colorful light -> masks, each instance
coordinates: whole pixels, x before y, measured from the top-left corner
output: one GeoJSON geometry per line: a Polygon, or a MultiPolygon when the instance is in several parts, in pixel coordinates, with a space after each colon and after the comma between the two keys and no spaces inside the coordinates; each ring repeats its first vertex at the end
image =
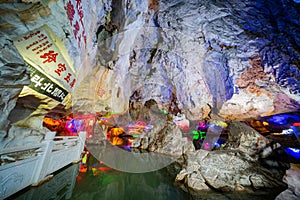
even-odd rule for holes
{"type": "Polygon", "coordinates": [[[211,146],[210,145],[207,141],[205,144],[204,142],[203,148],[206,150],[210,149],[211,146]]]}
{"type": "Polygon", "coordinates": [[[193,138],[194,140],[198,140],[200,137],[201,140],[206,138],[206,132],[202,131],[200,131],[192,130],[192,134],[194,135],[193,138]]]}
{"type": "Polygon", "coordinates": [[[198,131],[194,130],[192,132],[193,136],[194,134],[193,138],[194,140],[198,140],[199,138],[199,136],[198,131]]]}
{"type": "Polygon", "coordinates": [[[282,133],[284,135],[288,135],[293,134],[293,130],[291,129],[285,129],[287,130],[283,130],[282,133]]]}
{"type": "Polygon", "coordinates": [[[203,122],[200,121],[199,124],[199,128],[205,129],[206,127],[207,129],[207,125],[203,122]]]}
{"type": "Polygon", "coordinates": [[[162,113],[166,115],[169,113],[165,110],[162,110],[162,113]]]}
{"type": "Polygon", "coordinates": [[[296,159],[300,159],[300,149],[292,148],[285,148],[285,152],[289,155],[296,159]]]}

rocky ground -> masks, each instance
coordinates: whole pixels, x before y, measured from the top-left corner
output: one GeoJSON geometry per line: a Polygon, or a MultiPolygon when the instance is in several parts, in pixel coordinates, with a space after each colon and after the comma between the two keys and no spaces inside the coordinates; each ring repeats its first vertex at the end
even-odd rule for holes
{"type": "Polygon", "coordinates": [[[284,176],[283,181],[288,184],[288,189],[279,194],[276,198],[276,200],[283,200],[287,199],[291,200],[295,200],[300,198],[300,167],[298,163],[298,165],[292,164],[290,169],[286,171],[286,175],[284,176]]]}

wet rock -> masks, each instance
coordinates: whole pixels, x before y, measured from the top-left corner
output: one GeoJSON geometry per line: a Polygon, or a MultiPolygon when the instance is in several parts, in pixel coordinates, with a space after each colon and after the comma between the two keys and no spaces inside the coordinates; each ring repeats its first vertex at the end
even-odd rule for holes
{"type": "MultiPolygon", "coordinates": [[[[96,59],[103,75],[108,74],[104,69],[113,70],[114,77],[106,90],[105,84],[100,88],[106,92],[117,90],[117,95],[113,95],[111,99],[105,100],[104,105],[117,99],[118,104],[112,103],[110,106],[112,110],[127,110],[131,95],[138,91],[141,105],[151,99],[155,100],[161,109],[168,107],[169,111],[182,112],[191,120],[208,117],[205,113],[212,111],[228,119],[240,119],[297,109],[299,99],[296,89],[299,84],[299,76],[297,47],[292,41],[298,37],[293,31],[297,32],[295,28],[300,25],[294,23],[294,19],[298,19],[299,12],[290,4],[282,1],[277,4],[267,3],[261,1],[233,2],[229,3],[220,1],[213,2],[176,0],[171,2],[167,1],[152,1],[148,3],[137,1],[123,2],[118,5],[112,5],[112,10],[105,23],[99,30],[98,45],[99,50],[96,59]],[[278,104],[280,94],[287,96],[283,99],[290,99],[288,105],[278,104]],[[287,28],[282,22],[293,24],[292,31],[287,31],[282,25],[287,28]],[[269,21],[271,14],[279,17],[274,24],[269,21]],[[288,18],[284,18],[285,9],[292,11],[288,18]],[[279,45],[283,48],[278,48],[276,38],[281,38],[279,45]],[[287,41],[282,37],[281,33],[288,36],[287,41]],[[271,12],[266,12],[266,8],[270,8],[271,12]],[[100,60],[106,60],[105,64],[100,60]],[[106,36],[102,37],[105,32],[106,36]]],[[[100,72],[95,82],[103,83],[100,72]]],[[[92,70],[83,70],[81,74],[88,74],[92,70]]],[[[86,91],[82,89],[79,96],[86,91]]],[[[90,74],[94,75],[94,71],[90,74]]]]}
{"type": "Polygon", "coordinates": [[[286,175],[284,176],[283,181],[288,184],[288,189],[279,194],[276,198],[276,200],[283,200],[287,199],[292,200],[296,200],[300,198],[300,173],[299,166],[295,165],[291,165],[293,166],[288,170],[286,171],[286,175]]]}
{"type": "Polygon", "coordinates": [[[175,123],[171,121],[167,121],[167,117],[161,113],[157,105],[156,106],[152,106],[150,112],[151,124],[153,124],[153,128],[149,132],[145,132],[136,139],[134,141],[131,146],[135,148],[139,148],[141,149],[148,150],[152,152],[160,153],[173,156],[180,156],[184,153],[189,151],[193,151],[194,149],[192,142],[188,140],[188,138],[183,136],[181,131],[175,123]]]}
{"type": "Polygon", "coordinates": [[[261,135],[257,131],[245,124],[237,121],[229,123],[229,133],[228,142],[225,149],[232,150],[236,150],[242,153],[245,159],[255,162],[259,162],[259,164],[269,170],[274,176],[278,177],[282,177],[284,174],[286,169],[290,168],[289,160],[282,146],[278,143],[268,139],[261,135]]]}
{"type": "MultiPolygon", "coordinates": [[[[261,29],[270,32],[264,23],[273,26],[273,24],[266,20],[270,18],[261,4],[266,3],[252,1],[241,3],[236,1],[229,3],[218,1],[214,2],[192,1],[187,2],[180,0],[170,2],[166,1],[150,1],[148,5],[150,9],[147,15],[134,17],[133,13],[139,14],[145,12],[145,5],[137,1],[131,1],[128,11],[113,5],[114,22],[120,20],[120,30],[128,30],[133,27],[138,28],[145,27],[136,31],[118,35],[120,41],[112,40],[109,46],[114,46],[113,57],[117,85],[130,85],[130,90],[120,89],[121,93],[127,92],[131,95],[138,90],[140,94],[140,99],[142,103],[150,99],[156,100],[161,108],[169,108],[175,98],[176,100],[177,110],[183,111],[189,119],[204,118],[203,110],[207,110],[209,104],[215,112],[219,112],[224,117],[231,119],[254,117],[284,110],[293,109],[293,104],[298,102],[298,97],[287,91],[287,87],[295,87],[299,81],[297,77],[291,78],[291,72],[282,72],[289,81],[285,84],[281,84],[276,78],[277,63],[283,63],[283,59],[298,59],[293,53],[283,54],[261,29]],[[285,94],[296,102],[291,101],[290,106],[276,106],[276,94],[285,94]],[[277,54],[265,67],[267,58],[261,55],[262,46],[277,54]],[[139,13],[130,9],[134,7],[139,8],[139,13]],[[252,13],[258,13],[257,17],[252,13]],[[126,52],[130,55],[122,55],[126,52]],[[158,29],[149,28],[154,26],[158,29]],[[257,4],[261,6],[251,6],[257,4]]],[[[297,18],[298,14],[289,4],[283,3],[276,6],[279,12],[273,12],[281,18],[284,11],[280,6],[293,10],[293,17],[297,18]]],[[[289,67],[297,74],[299,70],[290,62],[289,67]]],[[[280,33],[275,31],[271,36],[279,37],[280,33]]],[[[121,104],[127,104],[128,95],[124,99],[121,104]]],[[[289,33],[290,38],[298,37],[289,33]]],[[[266,7],[275,5],[269,3],[266,7]]],[[[285,29],[279,29],[285,33],[285,29]]]]}
{"type": "Polygon", "coordinates": [[[251,93],[240,92],[238,95],[234,94],[232,98],[223,104],[223,105],[219,113],[222,117],[223,116],[229,120],[240,120],[244,119],[255,118],[262,115],[265,115],[265,113],[270,113],[274,110],[273,99],[268,96],[264,94],[258,96],[250,94],[251,93]]]}
{"type": "Polygon", "coordinates": [[[289,162],[286,155],[280,145],[265,138],[252,128],[242,122],[234,121],[229,124],[229,133],[226,145],[222,150],[212,151],[198,150],[195,152],[190,152],[185,155],[185,163],[181,172],[177,175],[176,182],[184,185],[187,190],[191,190],[195,192],[211,190],[211,189],[224,192],[235,191],[235,192],[242,191],[250,192],[254,189],[277,188],[284,186],[283,182],[281,180],[285,172],[285,170],[289,168],[289,162]]]}
{"type": "Polygon", "coordinates": [[[223,192],[236,191],[250,191],[253,189],[274,188],[285,187],[285,185],[280,178],[276,177],[268,170],[260,165],[256,162],[252,162],[244,158],[243,155],[236,151],[213,151],[211,152],[203,150],[198,150],[194,152],[190,152],[186,154],[186,165],[183,169],[177,176],[176,181],[184,184],[186,188],[197,192],[202,191],[206,191],[212,189],[223,192]]]}
{"type": "Polygon", "coordinates": [[[271,148],[268,148],[270,144],[270,141],[257,132],[256,130],[245,124],[241,122],[237,121],[234,121],[229,124],[229,129],[227,145],[227,149],[231,149],[238,150],[249,156],[253,159],[256,160],[260,157],[266,157],[271,154],[272,150],[271,148]]]}
{"type": "Polygon", "coordinates": [[[160,153],[173,156],[180,156],[184,153],[188,151],[192,151],[194,149],[193,145],[191,141],[188,141],[188,138],[182,136],[182,134],[180,130],[174,123],[170,122],[165,125],[164,123],[162,124],[156,124],[154,128],[149,132],[143,134],[134,141],[131,146],[135,148],[138,148],[151,151],[152,152],[160,153]]]}

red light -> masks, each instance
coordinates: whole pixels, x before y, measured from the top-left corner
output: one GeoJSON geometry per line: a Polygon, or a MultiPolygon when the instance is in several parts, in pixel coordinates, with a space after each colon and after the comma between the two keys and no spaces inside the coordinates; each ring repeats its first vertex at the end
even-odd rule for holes
{"type": "Polygon", "coordinates": [[[300,122],[297,122],[292,125],[293,126],[300,126],[300,122]]]}
{"type": "Polygon", "coordinates": [[[78,182],[79,181],[83,179],[82,178],[79,174],[77,177],[78,182]]]}

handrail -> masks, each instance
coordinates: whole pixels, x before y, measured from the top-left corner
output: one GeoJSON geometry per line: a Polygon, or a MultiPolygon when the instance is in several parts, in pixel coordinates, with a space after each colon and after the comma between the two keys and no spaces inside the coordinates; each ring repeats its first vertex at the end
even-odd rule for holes
{"type": "Polygon", "coordinates": [[[79,142],[79,139],[78,138],[76,139],[62,140],[57,141],[53,141],[55,145],[67,143],[74,142],[79,142]]]}
{"type": "Polygon", "coordinates": [[[55,136],[54,139],[69,139],[67,138],[73,139],[78,138],[78,136],[55,136]]]}
{"type": "Polygon", "coordinates": [[[10,153],[14,153],[22,151],[25,151],[33,149],[37,149],[43,146],[41,145],[43,144],[35,144],[33,145],[23,146],[19,146],[15,147],[7,148],[0,149],[0,155],[8,154],[10,153]]]}
{"type": "Polygon", "coordinates": [[[49,177],[54,172],[64,167],[73,162],[76,162],[80,160],[84,147],[86,136],[86,132],[80,132],[76,138],[76,136],[66,137],[61,136],[57,138],[61,139],[63,140],[54,141],[55,137],[53,132],[51,132],[46,134],[44,139],[41,143],[24,146],[9,148],[0,149],[0,155],[11,154],[24,151],[33,150],[37,153],[36,159],[28,158],[21,159],[16,161],[5,164],[0,166],[0,199],[5,198],[30,185],[38,185],[49,177]],[[55,145],[59,145],[64,144],[65,148],[60,149],[56,149],[55,145]]]}

